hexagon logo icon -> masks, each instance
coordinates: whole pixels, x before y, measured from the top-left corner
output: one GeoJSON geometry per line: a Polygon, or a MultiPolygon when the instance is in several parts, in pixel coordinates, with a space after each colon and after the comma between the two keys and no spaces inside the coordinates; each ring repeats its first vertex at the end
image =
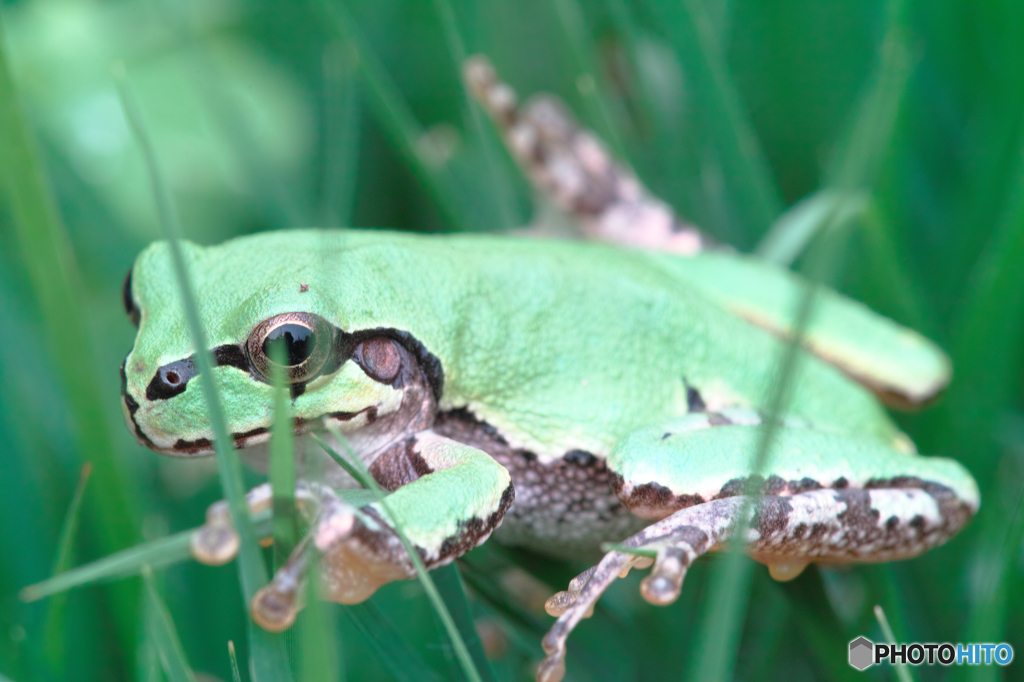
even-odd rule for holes
{"type": "Polygon", "coordinates": [[[850,642],[849,647],[849,664],[861,672],[873,664],[873,642],[862,636],[850,642]]]}

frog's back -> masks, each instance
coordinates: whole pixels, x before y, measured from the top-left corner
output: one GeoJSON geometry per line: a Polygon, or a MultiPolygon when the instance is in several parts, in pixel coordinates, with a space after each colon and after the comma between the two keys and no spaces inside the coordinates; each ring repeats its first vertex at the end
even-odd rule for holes
{"type": "MultiPolygon", "coordinates": [[[[272,279],[297,279],[334,301],[327,317],[343,329],[392,328],[408,332],[441,361],[444,373],[442,409],[467,408],[477,417],[497,427],[513,446],[528,449],[546,460],[576,449],[604,456],[619,437],[636,429],[689,411],[697,398],[709,407],[763,404],[780,346],[775,337],[732,315],[641,251],[623,251],[597,244],[523,239],[482,235],[420,236],[391,231],[300,231],[264,234],[214,247],[244,254],[248,271],[262,270],[252,253],[275,254],[272,279]],[[281,268],[280,252],[297,254],[281,268]],[[251,249],[251,240],[263,240],[260,250],[251,249]]],[[[801,369],[790,411],[824,427],[893,437],[896,432],[878,404],[866,391],[829,366],[808,356],[801,369]]]]}

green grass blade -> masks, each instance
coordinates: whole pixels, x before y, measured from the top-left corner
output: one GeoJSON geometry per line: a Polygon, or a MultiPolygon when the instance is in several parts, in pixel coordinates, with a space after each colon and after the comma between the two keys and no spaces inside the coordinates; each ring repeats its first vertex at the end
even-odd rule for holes
{"type": "MultiPolygon", "coordinates": [[[[874,606],[874,613],[885,638],[888,644],[893,645],[896,643],[896,637],[887,619],[884,611],[880,605],[874,606]]],[[[897,677],[900,682],[913,682],[913,678],[906,663],[894,664],[897,677]]]]}
{"type": "Polygon", "coordinates": [[[372,601],[346,606],[342,611],[363,635],[376,655],[388,669],[394,679],[400,682],[440,682],[441,678],[433,671],[415,650],[405,637],[384,615],[372,601]]]}
{"type": "MultiPolygon", "coordinates": [[[[1020,162],[1014,184],[1007,198],[1002,218],[968,280],[968,289],[959,319],[953,328],[958,331],[953,350],[953,363],[956,370],[950,392],[951,401],[955,401],[956,418],[962,423],[979,425],[991,422],[1019,384],[1016,373],[1007,368],[1020,368],[1018,358],[1024,335],[1024,268],[1018,267],[1024,260],[1024,162],[1020,162]]],[[[989,480],[986,472],[977,472],[982,482],[989,480]]]]}
{"type": "Polygon", "coordinates": [[[147,593],[147,633],[156,651],[169,682],[195,682],[195,676],[187,661],[171,617],[157,590],[151,569],[145,566],[142,571],[147,593]]]}
{"type": "Polygon", "coordinates": [[[839,225],[858,217],[867,209],[869,198],[864,192],[823,189],[802,200],[790,208],[777,219],[758,246],[756,252],[763,259],[788,267],[795,261],[826,222],[830,220],[839,225]]]}
{"type": "Polygon", "coordinates": [[[608,89],[603,86],[600,69],[593,55],[592,41],[582,8],[577,0],[555,0],[554,5],[572,54],[576,71],[575,78],[577,89],[582,96],[588,113],[587,117],[604,142],[608,144],[619,161],[627,163],[628,157],[616,124],[611,112],[611,106],[604,94],[608,89]]]}
{"type": "Polygon", "coordinates": [[[361,102],[353,53],[341,44],[336,42],[328,45],[323,54],[322,61],[324,88],[323,126],[325,130],[323,174],[321,188],[320,224],[324,227],[340,227],[352,224],[361,134],[359,124],[361,120],[361,102]]]}
{"type": "MultiPolygon", "coordinates": [[[[214,444],[221,483],[230,511],[233,524],[241,539],[238,561],[240,581],[245,604],[249,604],[255,592],[267,583],[267,575],[246,504],[240,463],[228,430],[213,376],[213,365],[198,310],[198,304],[191,282],[181,246],[181,231],[172,199],[163,178],[140,111],[128,86],[123,66],[115,70],[115,77],[126,117],[146,161],[163,233],[169,244],[175,275],[195,353],[200,382],[215,436],[214,444]]],[[[273,635],[257,627],[249,621],[250,648],[255,680],[286,680],[291,678],[283,640],[279,635],[273,635]]]]}
{"type": "MultiPolygon", "coordinates": [[[[781,355],[767,404],[768,418],[760,430],[756,453],[751,471],[762,476],[768,469],[773,439],[779,423],[773,416],[785,414],[793,386],[793,379],[803,356],[802,337],[812,314],[818,289],[836,275],[847,232],[843,227],[835,222],[838,208],[826,220],[826,228],[812,246],[805,267],[808,280],[794,316],[793,336],[781,349],[781,355]]],[[[745,556],[743,543],[735,542],[719,571],[712,576],[709,601],[703,616],[703,626],[698,636],[697,661],[692,674],[692,679],[712,681],[732,678],[743,622],[742,615],[748,601],[753,562],[745,556]]],[[[750,501],[746,501],[738,518],[747,519],[750,501]]],[[[746,496],[758,494],[749,481],[746,496]]]]}
{"type": "Polygon", "coordinates": [[[792,622],[796,624],[800,636],[807,644],[805,650],[815,657],[819,668],[826,673],[828,679],[835,681],[862,682],[863,678],[860,672],[850,666],[846,658],[836,652],[845,652],[852,637],[833,609],[825,589],[820,570],[810,565],[797,579],[782,583],[771,581],[772,587],[782,592],[791,605],[792,622]]]}
{"type": "MultiPolygon", "coordinates": [[[[1018,580],[1015,558],[1024,539],[1024,487],[1018,484],[1017,497],[1008,524],[1002,519],[989,520],[985,525],[977,544],[981,557],[975,561],[986,569],[974,589],[975,595],[973,607],[961,641],[966,642],[998,642],[1007,640],[1006,629],[1011,607],[1015,580],[1018,580]]],[[[955,679],[966,679],[975,682],[993,682],[1001,677],[996,666],[964,666],[957,669],[955,679]]]]}
{"type": "MultiPolygon", "coordinates": [[[[108,554],[135,543],[139,538],[137,519],[141,518],[138,503],[125,482],[125,475],[115,457],[116,450],[108,430],[107,397],[102,395],[85,313],[84,288],[67,234],[56,207],[33,136],[23,114],[20,99],[7,62],[6,30],[0,15],[0,189],[5,195],[16,246],[20,248],[20,257],[30,279],[31,289],[45,332],[45,341],[63,386],[74,428],[78,461],[91,463],[94,485],[104,493],[90,497],[84,508],[87,523],[97,540],[97,550],[108,554]]],[[[114,655],[122,658],[121,664],[126,670],[137,640],[136,630],[139,596],[135,586],[121,586],[110,590],[118,642],[114,655]]]]}
{"type": "Polygon", "coordinates": [[[881,47],[878,65],[870,77],[849,133],[841,145],[826,172],[825,186],[851,190],[871,187],[876,183],[882,162],[890,148],[897,118],[907,87],[913,66],[913,61],[906,43],[906,31],[904,25],[904,4],[902,0],[889,0],[887,10],[887,28],[881,47]]]}
{"type": "Polygon", "coordinates": [[[140,645],[136,663],[136,682],[165,682],[161,661],[151,638],[148,634],[148,620],[150,616],[150,609],[148,602],[144,602],[142,617],[142,626],[143,638],[140,645]]]}
{"type": "MultiPolygon", "coordinates": [[[[498,227],[502,229],[511,229],[517,226],[513,204],[514,198],[507,166],[501,163],[495,137],[484,123],[484,117],[480,108],[463,85],[462,90],[462,114],[465,126],[479,141],[490,180],[486,185],[489,200],[499,221],[498,227]]],[[[461,83],[461,71],[467,57],[465,45],[459,30],[457,18],[450,0],[434,0],[433,5],[439,20],[448,50],[456,72],[461,83]]]]}
{"type": "Polygon", "coordinates": [[[86,487],[88,483],[92,469],[91,464],[87,463],[82,467],[80,477],[66,515],[58,544],[58,554],[55,561],[53,573],[56,575],[67,571],[73,561],[74,545],[80,518],[80,513],[86,487]]]}
{"type": "MultiPolygon", "coordinates": [[[[666,92],[666,88],[658,82],[652,82],[652,62],[656,43],[638,27],[633,8],[624,0],[604,0],[628,56],[622,67],[630,70],[625,80],[630,89],[630,101],[635,105],[634,124],[643,139],[643,153],[651,157],[650,166],[641,175],[652,192],[670,203],[690,221],[702,222],[698,211],[682,191],[700,172],[697,163],[698,152],[694,148],[694,137],[682,117],[684,107],[681,101],[675,101],[678,93],[666,92]]],[[[656,61],[664,69],[668,56],[656,61]]]]}
{"type": "Polygon", "coordinates": [[[416,570],[418,577],[444,626],[450,638],[457,657],[469,682],[481,682],[482,679],[469,652],[464,639],[439,593],[421,558],[402,528],[400,521],[391,511],[388,505],[386,496],[360,459],[351,449],[343,434],[337,428],[327,427],[333,436],[346,448],[348,457],[343,457],[318,438],[317,442],[337,461],[347,460],[352,470],[358,471],[360,475],[357,479],[372,491],[390,519],[394,520],[394,529],[416,570]]]}
{"type": "MultiPolygon", "coordinates": [[[[77,538],[82,502],[91,471],[91,465],[87,462],[82,468],[80,477],[64,520],[58,544],[58,553],[54,564],[53,575],[57,576],[67,571],[73,563],[74,547],[77,538]]],[[[46,618],[45,632],[47,657],[52,671],[59,675],[63,675],[64,667],[64,629],[66,597],[62,594],[56,596],[50,603],[46,618]]]]}
{"type": "Polygon", "coordinates": [[[272,491],[274,552],[275,568],[284,564],[295,545],[297,536],[297,524],[295,500],[296,473],[293,442],[294,436],[289,408],[290,397],[284,369],[286,365],[283,345],[272,348],[273,358],[271,379],[274,386],[274,415],[269,452],[269,475],[272,491]]]}
{"type": "MultiPolygon", "coordinates": [[[[126,576],[140,574],[144,565],[156,569],[191,559],[189,545],[191,537],[198,529],[192,529],[132,547],[77,568],[72,569],[45,581],[23,588],[19,594],[21,600],[31,602],[81,586],[96,582],[122,578],[126,576]]],[[[269,511],[252,516],[252,522],[258,537],[268,536],[271,531],[271,515],[269,511]]]]}
{"type": "Polygon", "coordinates": [[[464,213],[452,194],[456,184],[450,173],[442,168],[434,169],[420,158],[417,144],[426,134],[404,101],[400,92],[366,42],[361,36],[346,8],[340,3],[329,4],[327,0],[320,0],[318,5],[345,45],[355,52],[359,72],[371,105],[385,133],[394,147],[426,190],[448,222],[462,231],[468,231],[472,226],[468,225],[464,213]]]}
{"type": "Polygon", "coordinates": [[[463,636],[481,678],[486,682],[493,682],[494,678],[474,621],[471,608],[457,563],[453,562],[432,571],[432,577],[443,602],[448,607],[456,627],[463,636]]]}
{"type": "Polygon", "coordinates": [[[671,3],[648,2],[647,6],[670,39],[692,81],[694,97],[705,120],[736,207],[740,222],[751,236],[763,233],[781,212],[783,206],[769,166],[752,126],[745,114],[738,90],[731,77],[716,32],[701,0],[683,0],[671,3]]]}
{"type": "Polygon", "coordinates": [[[133,547],[111,555],[92,563],[68,571],[45,581],[24,588],[19,595],[23,601],[30,602],[61,593],[73,588],[100,581],[120,578],[141,573],[142,567],[147,564],[156,569],[191,558],[189,543],[193,531],[188,531],[133,547]]]}
{"type": "Polygon", "coordinates": [[[233,641],[229,640],[228,643],[228,652],[232,674],[232,682],[242,682],[235,649],[233,641]]]}
{"type": "Polygon", "coordinates": [[[339,673],[342,656],[341,648],[342,642],[339,637],[335,620],[322,598],[319,587],[320,577],[320,562],[311,562],[307,574],[307,589],[311,593],[306,605],[298,618],[299,678],[301,682],[311,682],[336,681],[344,678],[339,673]]]}
{"type": "MultiPolygon", "coordinates": [[[[822,205],[848,195],[860,196],[870,190],[876,182],[882,162],[889,150],[898,112],[912,69],[912,61],[905,43],[901,0],[889,3],[888,25],[877,67],[870,77],[850,131],[839,146],[826,173],[824,188],[795,207],[778,219],[756,248],[756,253],[766,260],[788,266],[801,254],[824,223],[823,218],[830,211],[822,205]]],[[[859,209],[848,217],[858,216],[867,204],[866,197],[859,209]]]]}

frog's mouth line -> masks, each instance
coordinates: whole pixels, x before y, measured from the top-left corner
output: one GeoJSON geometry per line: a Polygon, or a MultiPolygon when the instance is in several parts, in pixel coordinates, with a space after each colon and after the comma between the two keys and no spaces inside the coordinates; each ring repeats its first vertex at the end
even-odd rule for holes
{"type": "MultiPolygon", "coordinates": [[[[312,431],[324,429],[324,420],[332,420],[342,423],[350,422],[365,414],[366,422],[362,427],[369,426],[377,420],[378,405],[373,405],[356,412],[334,412],[325,414],[315,418],[305,419],[297,419],[293,428],[294,436],[300,436],[312,431]]],[[[201,438],[193,441],[178,440],[171,449],[157,448],[151,448],[161,453],[174,456],[186,456],[207,455],[215,453],[212,441],[206,438],[201,438]]],[[[249,431],[232,434],[232,438],[237,449],[243,449],[247,447],[269,441],[270,433],[270,427],[259,427],[249,431]]]]}

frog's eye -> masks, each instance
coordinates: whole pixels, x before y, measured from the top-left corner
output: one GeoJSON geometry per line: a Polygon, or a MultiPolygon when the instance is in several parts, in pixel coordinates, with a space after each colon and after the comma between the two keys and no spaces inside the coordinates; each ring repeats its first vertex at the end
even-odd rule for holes
{"type": "Polygon", "coordinates": [[[316,377],[323,368],[331,354],[333,346],[333,328],[325,319],[310,313],[295,312],[279,314],[260,323],[249,336],[246,345],[248,356],[254,371],[267,381],[271,380],[276,359],[284,358],[285,377],[288,383],[306,382],[316,377]]]}

